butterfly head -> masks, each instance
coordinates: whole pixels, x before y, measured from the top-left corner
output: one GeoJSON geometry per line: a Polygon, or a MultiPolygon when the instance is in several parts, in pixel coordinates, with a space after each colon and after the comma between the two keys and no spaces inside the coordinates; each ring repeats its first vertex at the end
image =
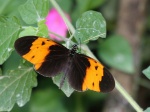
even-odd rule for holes
{"type": "Polygon", "coordinates": [[[74,44],[71,49],[70,52],[70,56],[74,56],[74,55],[76,52],[78,48],[77,44],[74,44]]]}

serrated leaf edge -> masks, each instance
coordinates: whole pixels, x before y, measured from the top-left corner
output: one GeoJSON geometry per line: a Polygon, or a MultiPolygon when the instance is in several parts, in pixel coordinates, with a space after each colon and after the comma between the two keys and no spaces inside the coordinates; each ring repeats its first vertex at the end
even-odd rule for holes
{"type": "MultiPolygon", "coordinates": [[[[18,80],[28,72],[34,68],[30,68],[30,69],[24,72],[22,76],[21,74],[17,79],[16,77],[16,81],[15,79],[12,83],[8,84],[10,85],[5,88],[4,89],[4,90],[0,92],[0,95],[9,87],[15,82],[18,80]]],[[[8,77],[11,78],[11,76],[4,76],[5,77],[4,78],[8,77]]],[[[1,76],[2,77],[4,77],[2,76],[1,76]]],[[[0,79],[3,79],[1,78],[0,79]]]]}

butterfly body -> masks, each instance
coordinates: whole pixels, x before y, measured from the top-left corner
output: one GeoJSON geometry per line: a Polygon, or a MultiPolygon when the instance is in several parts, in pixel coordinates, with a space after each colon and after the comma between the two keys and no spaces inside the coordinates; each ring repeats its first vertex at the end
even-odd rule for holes
{"type": "Polygon", "coordinates": [[[40,74],[47,77],[52,77],[62,73],[64,74],[60,83],[60,89],[63,84],[65,79],[67,79],[69,83],[75,90],[80,91],[84,91],[88,89],[99,92],[108,92],[112,90],[114,88],[115,84],[114,79],[110,73],[102,64],[95,60],[83,54],[82,54],[77,53],[78,46],[73,44],[72,49],[68,49],[62,45],[58,43],[48,39],[35,36],[27,36],[25,37],[19,38],[15,43],[15,48],[18,53],[24,58],[28,61],[34,64],[34,69],[40,74]]]}

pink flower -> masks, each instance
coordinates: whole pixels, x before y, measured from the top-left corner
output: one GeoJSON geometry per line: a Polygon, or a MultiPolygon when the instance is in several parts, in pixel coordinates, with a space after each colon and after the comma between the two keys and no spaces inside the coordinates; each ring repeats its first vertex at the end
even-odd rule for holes
{"type": "MultiPolygon", "coordinates": [[[[53,32],[63,37],[66,37],[67,31],[67,27],[61,16],[59,14],[56,9],[52,8],[49,12],[46,18],[46,23],[45,23],[47,26],[49,31],[52,32],[53,32]]],[[[49,34],[50,37],[55,40],[61,41],[63,39],[52,34],[49,34]]],[[[70,20],[69,14],[68,16],[66,13],[67,18],[70,20]]]]}

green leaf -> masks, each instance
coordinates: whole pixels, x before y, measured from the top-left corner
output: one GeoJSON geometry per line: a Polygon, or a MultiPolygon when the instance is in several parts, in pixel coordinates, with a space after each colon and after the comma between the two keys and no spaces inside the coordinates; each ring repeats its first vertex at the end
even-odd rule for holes
{"type": "MultiPolygon", "coordinates": [[[[65,94],[68,98],[74,91],[74,90],[70,85],[67,79],[65,79],[65,80],[61,88],[61,89],[65,94]]],[[[62,80],[64,74],[60,74],[52,78],[54,83],[59,87],[60,87],[60,84],[62,80]]]]}
{"type": "Polygon", "coordinates": [[[105,38],[106,36],[106,23],[102,15],[101,14],[101,13],[93,11],[88,11],[84,13],[83,13],[81,17],[77,20],[76,24],[76,28],[77,28],[75,32],[75,35],[74,35],[77,41],[83,43],[88,43],[90,39],[91,40],[95,40],[99,38],[100,37],[105,38]]]}
{"type": "Polygon", "coordinates": [[[19,64],[20,60],[22,62],[24,61],[20,59],[22,58],[17,58],[20,56],[18,55],[17,57],[16,52],[13,52],[9,59],[2,65],[4,65],[2,70],[3,70],[4,75],[0,76],[0,111],[10,111],[16,103],[20,106],[20,107],[25,105],[25,103],[29,101],[31,93],[32,87],[35,87],[37,84],[36,78],[36,74],[32,67],[27,62],[25,63],[21,63],[19,64]],[[13,59],[15,59],[15,55],[16,56],[16,60],[13,59]]]}
{"type": "Polygon", "coordinates": [[[38,25],[38,30],[36,35],[44,37],[48,37],[48,29],[45,23],[45,20],[43,20],[39,22],[38,25]]]}
{"type": "Polygon", "coordinates": [[[47,27],[45,23],[45,20],[40,20],[42,21],[38,22],[38,27],[37,28],[35,27],[30,26],[25,28],[24,29],[19,35],[19,37],[27,36],[31,35],[29,36],[34,35],[35,37],[35,35],[44,37],[48,37],[48,31],[47,27]]]}
{"type": "Polygon", "coordinates": [[[76,0],[77,4],[76,2],[76,6],[74,10],[73,11],[72,17],[73,21],[76,21],[78,16],[82,14],[84,12],[88,10],[95,9],[96,8],[100,8],[103,3],[107,1],[105,0],[95,0],[93,3],[93,0],[85,0],[84,2],[81,0],[76,0]]]}
{"type": "Polygon", "coordinates": [[[111,0],[111,1],[108,2],[108,0],[104,7],[101,8],[101,12],[107,21],[107,25],[108,23],[107,27],[107,31],[110,30],[110,31],[114,31],[114,28],[117,26],[113,25],[117,23],[113,22],[117,20],[117,15],[116,11],[118,10],[117,5],[118,5],[117,2],[119,1],[115,0],[111,0]]]}
{"type": "Polygon", "coordinates": [[[32,35],[35,36],[37,33],[37,28],[30,26],[25,28],[24,29],[19,35],[19,37],[27,36],[31,35],[30,36],[32,35]]]}
{"type": "Polygon", "coordinates": [[[30,107],[29,103],[28,103],[22,107],[20,107],[16,104],[10,112],[31,112],[29,111],[30,107]]]}
{"type": "Polygon", "coordinates": [[[0,76],[2,76],[2,71],[0,67],[0,76]]]}
{"type": "Polygon", "coordinates": [[[17,19],[18,18],[12,17],[13,18],[8,18],[0,17],[0,65],[3,64],[4,60],[5,62],[6,60],[10,55],[14,48],[13,45],[14,47],[14,43],[15,41],[18,37],[21,27],[17,19]]]}
{"type": "Polygon", "coordinates": [[[89,9],[93,9],[94,8],[99,7],[104,4],[105,1],[106,3],[106,0],[95,0],[93,3],[93,0],[88,0],[89,2],[88,3],[89,9]]]}
{"type": "Polygon", "coordinates": [[[93,2],[93,0],[87,0],[83,2],[84,1],[78,0],[77,0],[78,6],[77,4],[78,8],[82,11],[85,11],[89,9],[94,9],[92,8],[100,7],[100,5],[101,5],[106,1],[104,0],[97,0],[93,2]]]}
{"type": "Polygon", "coordinates": [[[142,71],[145,76],[149,79],[150,79],[150,65],[149,67],[142,71]]]}
{"type": "Polygon", "coordinates": [[[85,99],[88,100],[92,102],[92,101],[101,100],[105,100],[107,98],[107,94],[105,94],[101,93],[101,94],[98,92],[96,92],[88,90],[88,92],[87,90],[84,94],[83,92],[82,95],[87,98],[85,99]]]}
{"type": "Polygon", "coordinates": [[[52,88],[48,89],[45,89],[39,90],[35,92],[34,93],[31,99],[30,106],[30,110],[31,108],[30,112],[67,112],[66,108],[64,106],[62,98],[63,97],[61,93],[60,95],[60,92],[57,92],[59,91],[52,88]]]}
{"type": "Polygon", "coordinates": [[[145,112],[150,112],[150,107],[149,107],[145,110],[143,111],[145,112]]]}
{"type": "Polygon", "coordinates": [[[19,15],[17,14],[19,14],[17,10],[21,3],[22,5],[24,2],[24,0],[12,0],[14,1],[10,0],[3,0],[5,1],[1,0],[0,3],[0,13],[1,15],[5,15],[6,17],[6,15],[10,17],[10,16],[14,16],[18,17],[19,15]]]}
{"type": "Polygon", "coordinates": [[[20,55],[19,56],[15,50],[14,50],[8,59],[3,63],[2,67],[2,71],[3,75],[7,75],[8,71],[10,71],[16,69],[17,69],[20,64],[21,60],[22,62],[22,57],[20,55]],[[14,63],[15,63],[15,64],[14,65],[14,63]]]}
{"type": "MultiPolygon", "coordinates": [[[[63,11],[69,13],[72,9],[72,3],[74,3],[70,0],[65,0],[65,3],[64,0],[57,0],[57,4],[60,6],[63,11]]],[[[52,3],[51,5],[50,3],[52,9],[53,6],[52,3]]]]}
{"type": "Polygon", "coordinates": [[[43,20],[43,18],[45,18],[48,13],[49,9],[49,0],[28,0],[27,2],[19,7],[19,11],[23,20],[28,24],[34,24],[38,22],[39,21],[43,20]]]}
{"type": "Polygon", "coordinates": [[[1,76],[0,77],[0,107],[0,111],[10,111],[13,107],[16,102],[20,107],[24,105],[25,105],[26,102],[29,101],[31,93],[32,87],[35,87],[37,85],[36,82],[36,74],[33,70],[33,67],[29,67],[21,65],[17,67],[19,68],[14,70],[8,71],[7,75],[1,76]]]}
{"type": "Polygon", "coordinates": [[[120,70],[128,73],[132,73],[134,72],[133,59],[131,48],[128,42],[122,37],[117,35],[114,35],[109,38],[107,39],[106,40],[105,42],[100,44],[98,50],[98,54],[102,59],[104,62],[112,67],[116,68],[120,70]]]}

